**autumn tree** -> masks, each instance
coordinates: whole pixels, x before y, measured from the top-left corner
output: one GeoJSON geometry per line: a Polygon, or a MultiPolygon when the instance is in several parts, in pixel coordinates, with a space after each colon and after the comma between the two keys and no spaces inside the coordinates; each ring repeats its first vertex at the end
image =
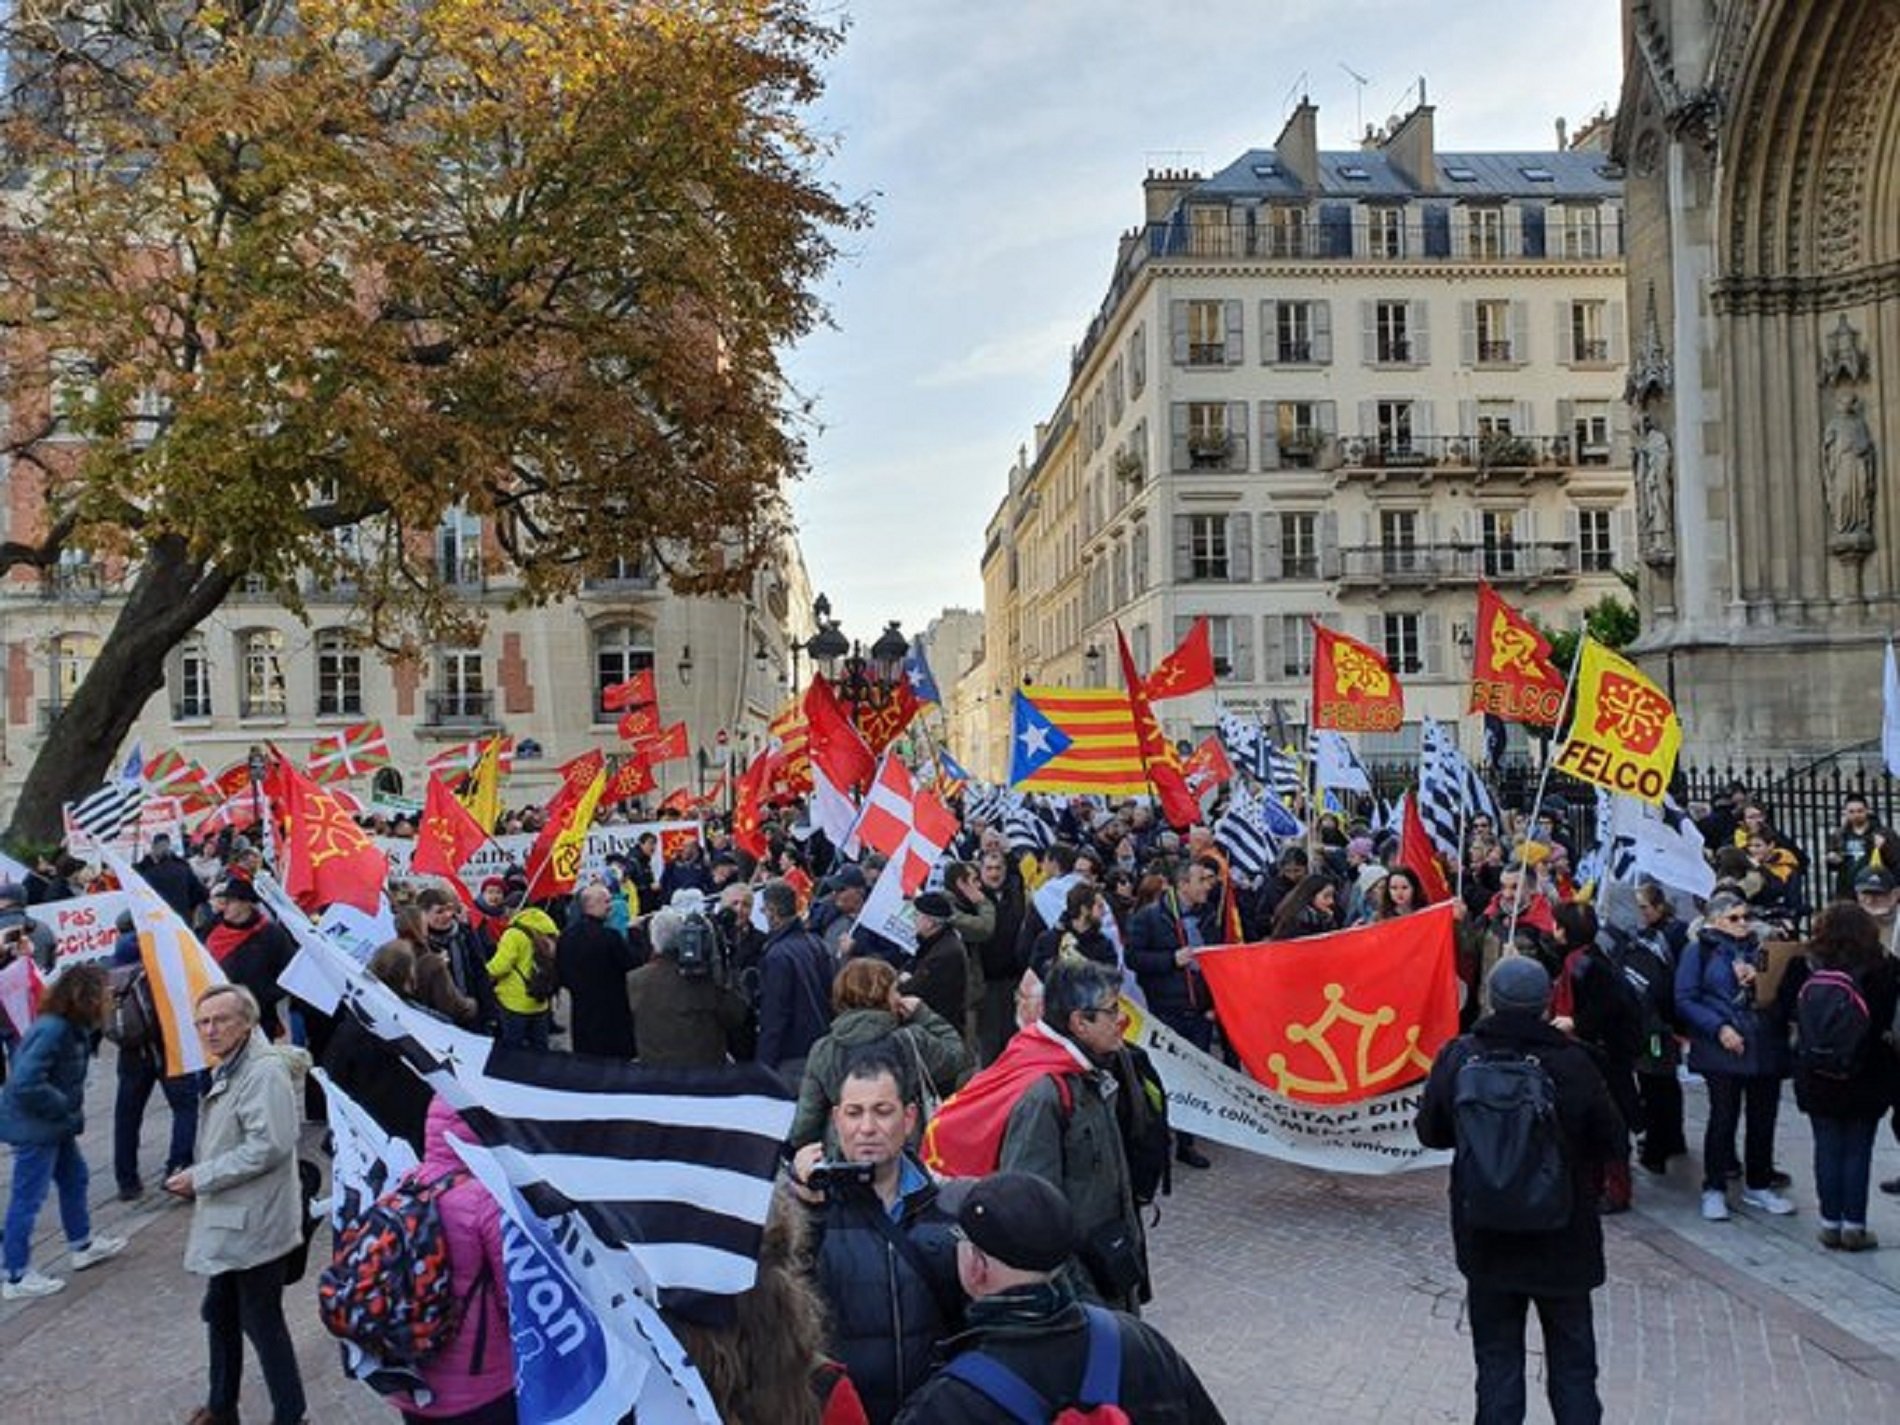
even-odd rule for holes
{"type": "Polygon", "coordinates": [[[799,418],[777,355],[823,316],[813,289],[862,213],[833,194],[819,172],[827,151],[804,119],[840,30],[795,0],[281,0],[17,2],[4,26],[10,61],[4,145],[18,183],[0,221],[10,477],[38,488],[44,515],[0,547],[0,570],[52,567],[70,549],[126,568],[124,600],[87,676],[49,729],[12,816],[13,839],[56,837],[61,802],[97,783],[142,706],[163,685],[167,654],[243,580],[259,582],[296,611],[309,575],[360,589],[358,632],[367,644],[408,655],[469,618],[420,553],[452,505],[493,519],[527,601],[557,598],[618,556],[652,555],[683,592],[740,588],[784,520],[781,488],[804,464],[799,418]]]}

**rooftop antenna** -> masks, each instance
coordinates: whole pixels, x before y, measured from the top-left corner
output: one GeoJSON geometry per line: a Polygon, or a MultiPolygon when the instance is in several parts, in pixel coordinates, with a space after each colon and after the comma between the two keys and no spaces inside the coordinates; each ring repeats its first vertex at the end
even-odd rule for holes
{"type": "Polygon", "coordinates": [[[1368,77],[1361,74],[1342,61],[1338,65],[1352,79],[1356,86],[1356,106],[1355,141],[1364,132],[1363,115],[1363,98],[1365,87],[1370,81],[1368,77]]]}
{"type": "Polygon", "coordinates": [[[1310,72],[1302,71],[1287,92],[1283,100],[1283,112],[1289,112],[1295,107],[1297,102],[1303,102],[1308,98],[1310,91],[1310,72]]]}

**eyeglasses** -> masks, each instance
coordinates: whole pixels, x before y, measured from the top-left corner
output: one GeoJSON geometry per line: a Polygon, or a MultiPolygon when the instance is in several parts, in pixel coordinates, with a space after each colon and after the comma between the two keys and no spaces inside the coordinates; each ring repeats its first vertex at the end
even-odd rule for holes
{"type": "Polygon", "coordinates": [[[1119,1019],[1121,1012],[1119,1006],[1110,1006],[1088,1009],[1077,1010],[1085,1019],[1093,1020],[1097,1018],[1104,1017],[1119,1019]]]}

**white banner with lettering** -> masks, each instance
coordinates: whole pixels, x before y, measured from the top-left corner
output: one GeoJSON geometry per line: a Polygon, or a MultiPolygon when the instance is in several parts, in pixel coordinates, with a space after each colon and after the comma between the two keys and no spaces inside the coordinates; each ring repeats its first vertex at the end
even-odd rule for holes
{"type": "Polygon", "coordinates": [[[1147,1051],[1169,1097],[1171,1126],[1227,1145],[1311,1168],[1365,1175],[1382,1175],[1449,1164],[1451,1153],[1421,1147],[1413,1127],[1424,1086],[1423,1080],[1391,1093],[1345,1105],[1312,1105],[1289,1099],[1202,1052],[1154,1018],[1135,1011],[1127,1038],[1147,1051]]]}
{"type": "MultiPolygon", "coordinates": [[[[655,881],[662,874],[666,858],[683,843],[700,840],[700,822],[680,820],[594,827],[588,833],[581,873],[582,881],[603,871],[608,854],[634,856],[640,837],[650,833],[658,839],[652,862],[655,881]]],[[[531,832],[494,836],[477,849],[460,871],[460,879],[474,892],[485,879],[502,876],[511,864],[524,868],[536,838],[531,832]]],[[[412,839],[376,838],[376,845],[388,856],[391,879],[408,879],[415,843],[412,839]]]]}

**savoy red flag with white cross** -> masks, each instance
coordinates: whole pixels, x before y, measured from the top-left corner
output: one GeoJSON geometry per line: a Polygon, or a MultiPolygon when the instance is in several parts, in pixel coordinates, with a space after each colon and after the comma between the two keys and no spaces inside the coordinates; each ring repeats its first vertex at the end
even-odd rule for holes
{"type": "Polygon", "coordinates": [[[959,821],[929,790],[917,788],[908,770],[893,754],[886,753],[865,799],[856,832],[859,841],[888,857],[900,874],[902,891],[907,898],[922,886],[956,834],[959,821]]]}

